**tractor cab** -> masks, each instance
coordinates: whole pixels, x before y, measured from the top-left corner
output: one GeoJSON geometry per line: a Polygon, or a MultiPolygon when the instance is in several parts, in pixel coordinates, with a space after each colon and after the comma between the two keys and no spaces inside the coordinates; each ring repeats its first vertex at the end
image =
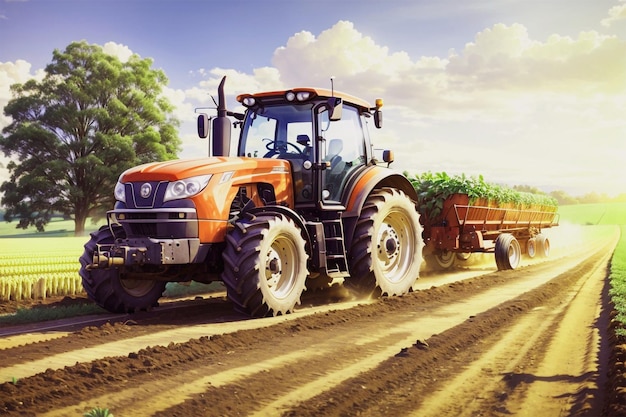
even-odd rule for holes
{"type": "Polygon", "coordinates": [[[237,155],[255,158],[276,158],[290,161],[295,189],[294,199],[297,206],[303,206],[321,201],[327,203],[341,203],[345,197],[343,193],[347,181],[373,159],[367,127],[371,119],[371,110],[375,110],[378,115],[375,120],[380,120],[379,106],[373,109],[363,100],[340,93],[321,89],[301,88],[291,90],[241,95],[236,98],[247,109],[243,120],[237,155]]]}

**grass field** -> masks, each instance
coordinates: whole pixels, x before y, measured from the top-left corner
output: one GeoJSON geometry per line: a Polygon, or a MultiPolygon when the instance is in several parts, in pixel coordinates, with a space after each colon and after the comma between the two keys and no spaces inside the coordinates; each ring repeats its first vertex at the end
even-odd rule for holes
{"type": "MultiPolygon", "coordinates": [[[[0,238],[30,238],[53,237],[74,237],[74,220],[64,220],[60,218],[54,218],[45,228],[45,232],[38,232],[35,227],[31,227],[25,230],[16,228],[16,222],[9,223],[5,221],[0,221],[0,238]]],[[[100,226],[93,224],[89,219],[85,225],[86,235],[93,231],[97,230],[100,226]]],[[[4,246],[2,241],[0,239],[0,246],[4,246]]],[[[102,220],[102,224],[106,224],[106,220],[102,220]]]]}
{"type": "Polygon", "coordinates": [[[574,224],[587,225],[626,225],[626,203],[608,203],[604,204],[585,204],[560,206],[558,211],[562,222],[566,222],[574,224]]]}

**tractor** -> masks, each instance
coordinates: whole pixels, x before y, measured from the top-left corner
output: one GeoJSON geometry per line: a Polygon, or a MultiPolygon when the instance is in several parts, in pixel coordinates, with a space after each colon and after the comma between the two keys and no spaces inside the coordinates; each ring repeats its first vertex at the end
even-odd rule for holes
{"type": "Polygon", "coordinates": [[[359,98],[330,89],[302,88],[238,95],[237,100],[246,111],[234,112],[226,108],[224,77],[219,85],[215,116],[198,115],[198,135],[211,140],[211,156],[145,164],[123,171],[114,189],[115,207],[107,213],[107,224],[92,234],[80,259],[83,285],[90,298],[108,311],[124,314],[156,307],[168,282],[223,282],[228,297],[237,311],[252,317],[261,317],[291,313],[300,302],[303,291],[327,288],[337,280],[360,296],[396,296],[410,292],[419,274],[423,247],[422,228],[416,207],[417,195],[407,178],[390,168],[394,152],[374,150],[367,130],[370,125],[382,127],[382,100],[377,99],[374,106],[359,98]],[[231,129],[239,129],[236,156],[231,156],[231,129]]]}

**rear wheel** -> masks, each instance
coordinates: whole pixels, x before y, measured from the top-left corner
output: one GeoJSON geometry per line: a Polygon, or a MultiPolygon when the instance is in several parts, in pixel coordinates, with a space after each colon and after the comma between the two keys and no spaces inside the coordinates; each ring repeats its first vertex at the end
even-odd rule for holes
{"type": "Polygon", "coordinates": [[[504,270],[515,269],[519,264],[521,257],[521,248],[516,238],[512,235],[508,233],[502,233],[496,238],[495,245],[495,257],[498,270],[504,270]]]}
{"type": "Polygon", "coordinates": [[[422,230],[414,203],[401,191],[385,188],[373,192],[366,200],[357,223],[349,254],[350,277],[346,280],[346,285],[362,294],[385,295],[391,296],[404,294],[410,291],[418,276],[422,260],[422,251],[423,247],[422,230]]]}
{"type": "Polygon", "coordinates": [[[226,235],[226,246],[223,257],[225,264],[222,279],[226,287],[229,299],[234,303],[237,310],[245,314],[255,317],[290,313],[300,301],[301,294],[305,289],[305,284],[308,273],[306,265],[308,255],[305,250],[305,241],[299,229],[292,220],[280,214],[263,214],[248,220],[243,220],[235,223],[235,227],[226,235]]]}
{"type": "Polygon", "coordinates": [[[165,289],[166,283],[161,281],[137,279],[129,279],[116,268],[108,268],[86,269],[92,262],[93,256],[96,250],[97,244],[112,244],[115,240],[109,228],[105,226],[96,232],[91,233],[91,240],[84,245],[85,250],[79,260],[81,265],[79,273],[82,278],[82,284],[89,297],[100,306],[113,313],[130,313],[142,310],[147,310],[158,305],[158,300],[165,289]]]}

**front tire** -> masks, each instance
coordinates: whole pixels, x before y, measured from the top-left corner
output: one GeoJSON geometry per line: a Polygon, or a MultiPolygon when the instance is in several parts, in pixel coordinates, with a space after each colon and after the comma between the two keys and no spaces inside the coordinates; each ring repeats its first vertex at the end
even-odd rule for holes
{"type": "Polygon", "coordinates": [[[387,188],[373,191],[367,199],[358,219],[349,254],[350,277],[346,281],[346,285],[364,295],[385,295],[392,296],[405,294],[410,291],[418,277],[421,264],[423,247],[422,230],[414,203],[402,191],[387,188]]]}
{"type": "Polygon", "coordinates": [[[308,257],[305,248],[305,242],[300,230],[292,220],[281,214],[261,214],[251,219],[236,222],[234,228],[226,235],[226,246],[223,256],[225,264],[222,279],[227,289],[227,295],[234,304],[236,310],[253,317],[262,317],[290,313],[299,302],[304,289],[308,273],[306,264],[308,257]]]}
{"type": "Polygon", "coordinates": [[[82,284],[90,299],[103,308],[113,313],[131,313],[152,308],[158,306],[158,300],[165,289],[166,283],[161,281],[137,279],[126,279],[120,272],[118,268],[106,268],[86,269],[91,263],[98,244],[114,244],[114,237],[109,228],[105,226],[90,234],[91,238],[84,246],[84,253],[79,259],[81,266],[79,273],[82,278],[82,284]]]}

